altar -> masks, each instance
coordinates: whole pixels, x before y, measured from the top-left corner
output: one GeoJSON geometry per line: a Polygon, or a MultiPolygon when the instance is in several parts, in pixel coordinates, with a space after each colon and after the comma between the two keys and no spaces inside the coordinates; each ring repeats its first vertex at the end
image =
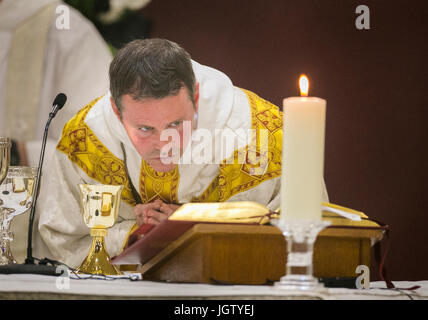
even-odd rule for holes
{"type": "Polygon", "coordinates": [[[142,280],[132,281],[125,279],[110,280],[90,279],[76,279],[71,276],[68,283],[64,277],[58,277],[24,274],[16,274],[14,275],[0,275],[0,299],[50,300],[54,299],[67,300],[115,300],[122,299],[131,300],[138,299],[145,300],[149,299],[158,300],[279,300],[394,300],[428,300],[428,281],[398,281],[394,282],[396,289],[387,289],[384,282],[370,282],[370,289],[326,288],[325,292],[316,292],[310,291],[302,292],[281,290],[269,285],[229,285],[191,284],[158,282],[142,280]],[[404,290],[415,286],[421,286],[415,290],[404,290]]]}

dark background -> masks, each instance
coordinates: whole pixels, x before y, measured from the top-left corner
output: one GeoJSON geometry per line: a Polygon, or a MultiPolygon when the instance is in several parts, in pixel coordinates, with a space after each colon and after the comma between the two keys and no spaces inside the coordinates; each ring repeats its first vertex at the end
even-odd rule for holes
{"type": "MultiPolygon", "coordinates": [[[[153,0],[141,12],[151,23],[151,37],[162,37],[175,41],[187,49],[196,61],[216,68],[227,74],[237,86],[248,89],[281,107],[283,98],[299,94],[297,80],[300,73],[307,73],[311,82],[310,95],[327,99],[326,147],[325,154],[325,179],[331,202],[363,211],[372,218],[385,222],[391,226],[391,248],[386,261],[391,280],[428,280],[428,257],[425,240],[428,209],[427,179],[428,97],[427,87],[428,55],[428,2],[424,0],[403,1],[379,0],[374,1],[332,0],[186,0],[177,1],[153,0]],[[356,7],[361,4],[367,5],[370,10],[370,30],[356,30],[356,7]]],[[[378,280],[378,274],[373,270],[371,280],[378,280]]]]}

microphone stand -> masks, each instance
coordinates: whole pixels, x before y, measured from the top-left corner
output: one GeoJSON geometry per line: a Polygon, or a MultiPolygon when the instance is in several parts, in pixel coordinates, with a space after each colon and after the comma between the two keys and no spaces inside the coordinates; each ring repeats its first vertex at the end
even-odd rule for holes
{"type": "Polygon", "coordinates": [[[36,181],[35,185],[34,198],[33,205],[32,203],[29,219],[29,223],[27,251],[27,257],[25,260],[25,264],[34,265],[34,258],[32,255],[32,235],[34,219],[36,206],[39,193],[40,185],[40,181],[43,162],[44,161],[45,147],[47,139],[48,129],[51,121],[55,115],[53,112],[51,112],[45,127],[41,151],[39,159],[39,163],[36,181]]]}
{"type": "Polygon", "coordinates": [[[64,270],[59,269],[57,272],[57,266],[50,266],[45,263],[49,262],[52,263],[52,260],[46,258],[42,260],[43,263],[36,264],[35,259],[32,255],[32,233],[37,200],[38,199],[40,184],[40,180],[43,163],[49,126],[59,109],[64,105],[65,101],[56,103],[58,95],[54,102],[54,105],[51,112],[49,113],[49,117],[45,127],[44,132],[39,160],[38,171],[35,183],[34,198],[31,208],[29,220],[29,225],[27,245],[27,257],[24,264],[12,264],[0,266],[0,274],[35,274],[56,276],[60,276],[64,270]]]}

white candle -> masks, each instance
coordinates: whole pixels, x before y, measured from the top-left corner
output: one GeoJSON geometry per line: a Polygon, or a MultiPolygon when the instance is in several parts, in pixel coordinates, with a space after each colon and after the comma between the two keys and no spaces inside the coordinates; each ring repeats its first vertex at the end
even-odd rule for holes
{"type": "MultiPolygon", "coordinates": [[[[323,180],[325,124],[326,102],[324,99],[313,97],[291,97],[283,100],[284,119],[283,136],[282,165],[281,188],[281,211],[280,216],[281,220],[293,220],[297,219],[316,220],[321,220],[321,211],[323,180]]],[[[302,95],[304,95],[302,84],[304,84],[300,79],[302,95]]]]}

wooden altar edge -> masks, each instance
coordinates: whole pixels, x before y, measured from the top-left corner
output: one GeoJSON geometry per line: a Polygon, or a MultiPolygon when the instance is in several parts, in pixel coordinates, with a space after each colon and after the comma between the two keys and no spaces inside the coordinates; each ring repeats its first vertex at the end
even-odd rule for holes
{"type": "MultiPolygon", "coordinates": [[[[286,241],[278,228],[272,226],[260,225],[195,223],[189,230],[173,241],[145,263],[136,269],[143,274],[143,279],[157,281],[209,283],[244,284],[265,284],[277,280],[285,274],[286,254],[286,241]]],[[[382,239],[383,231],[375,227],[340,226],[335,225],[322,231],[319,235],[315,244],[314,257],[314,276],[319,277],[356,277],[355,270],[358,265],[366,265],[370,267],[371,243],[382,239]]]]}

